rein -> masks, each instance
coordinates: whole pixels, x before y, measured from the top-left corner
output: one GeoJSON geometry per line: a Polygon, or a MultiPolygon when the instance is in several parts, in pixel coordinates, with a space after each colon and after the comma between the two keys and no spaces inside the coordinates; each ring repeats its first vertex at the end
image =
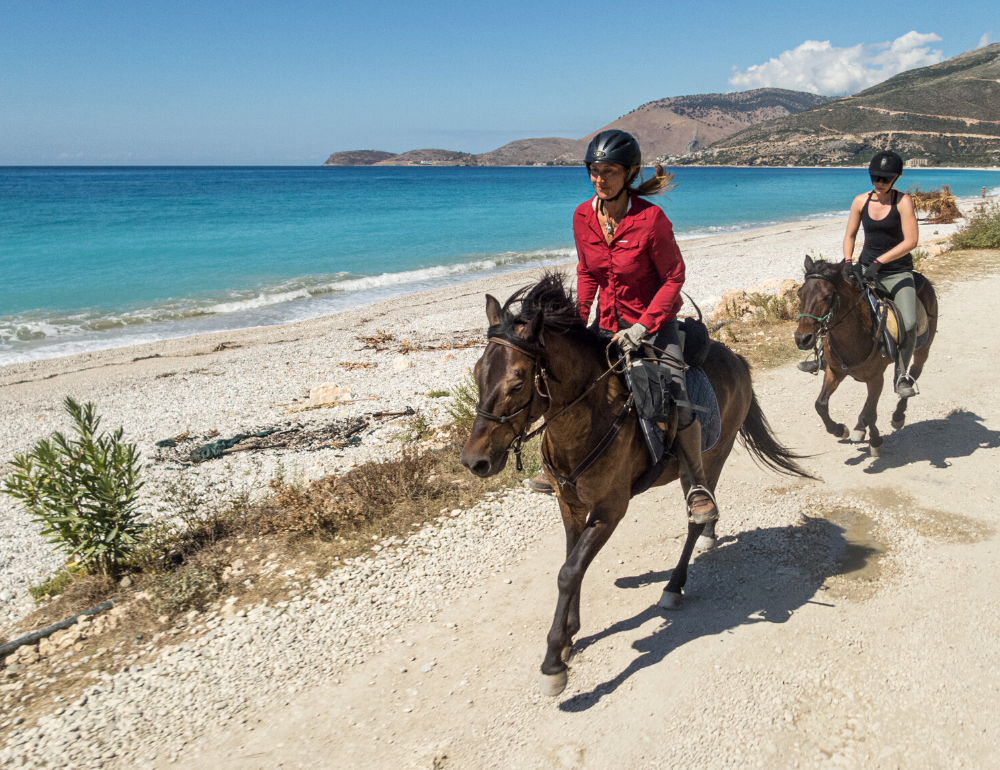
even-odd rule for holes
{"type": "MultiPolygon", "coordinates": [[[[495,343],[506,346],[532,358],[535,364],[534,391],[526,404],[518,410],[508,415],[496,415],[484,410],[477,404],[476,414],[488,420],[502,425],[507,423],[514,417],[529,409],[537,395],[548,401],[551,409],[551,398],[543,352],[529,349],[527,345],[521,345],[500,337],[489,337],[487,345],[495,343]],[[545,386],[544,391],[541,386],[543,382],[545,386]]],[[[549,425],[581,401],[612,373],[617,373],[618,363],[612,365],[599,376],[577,397],[532,431],[526,431],[531,423],[530,418],[516,436],[511,447],[514,453],[517,471],[523,471],[523,464],[521,456],[522,445],[545,430],[549,425]]],[[[609,432],[587,457],[582,464],[569,475],[573,482],[605,451],[622,426],[633,403],[633,398],[631,393],[609,432]]],[[[542,451],[542,461],[547,470],[559,479],[561,485],[566,482],[563,477],[556,473],[547,462],[542,451]]]]}

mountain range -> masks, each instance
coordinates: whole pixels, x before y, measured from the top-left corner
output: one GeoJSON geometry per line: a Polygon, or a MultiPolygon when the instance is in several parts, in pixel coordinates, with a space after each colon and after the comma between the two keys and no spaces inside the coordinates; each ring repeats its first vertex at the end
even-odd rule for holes
{"type": "Polygon", "coordinates": [[[704,94],[666,98],[648,102],[579,140],[554,137],[519,140],[479,155],[438,149],[425,149],[396,154],[372,150],[333,153],[324,165],[475,165],[479,166],[580,165],[590,139],[601,130],[616,128],[630,132],[639,140],[646,162],[661,161],[677,165],[856,165],[866,163],[875,152],[890,146],[906,158],[932,165],[1000,165],[1000,43],[973,50],[933,66],[907,71],[852,96],[838,99],[785,89],[765,88],[726,94],[704,94]]]}
{"type": "Polygon", "coordinates": [[[875,152],[890,147],[907,159],[924,159],[928,165],[1000,165],[1000,42],[927,67],[908,71],[851,96],[792,115],[764,121],[716,142],[707,150],[676,159],[676,163],[736,165],[851,165],[866,163],[875,152]]]}

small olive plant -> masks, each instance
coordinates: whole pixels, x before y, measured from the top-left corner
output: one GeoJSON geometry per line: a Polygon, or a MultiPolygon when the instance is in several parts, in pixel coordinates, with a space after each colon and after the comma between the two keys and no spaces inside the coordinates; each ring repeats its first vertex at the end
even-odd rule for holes
{"type": "Polygon", "coordinates": [[[122,443],[122,427],[112,434],[98,433],[101,420],[91,402],[83,406],[68,397],[63,404],[73,421],[74,438],[55,431],[50,438],[40,440],[29,453],[16,456],[9,464],[12,469],[3,482],[3,492],[23,503],[33,520],[43,526],[41,534],[67,554],[75,569],[93,574],[114,575],[138,545],[145,525],[139,521],[137,497],[141,488],[139,458],[136,444],[122,443]]]}

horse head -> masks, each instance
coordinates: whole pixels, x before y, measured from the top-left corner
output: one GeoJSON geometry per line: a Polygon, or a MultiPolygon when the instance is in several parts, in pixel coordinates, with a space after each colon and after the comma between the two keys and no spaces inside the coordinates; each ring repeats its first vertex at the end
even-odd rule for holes
{"type": "Polygon", "coordinates": [[[486,295],[486,311],[490,329],[487,347],[473,369],[479,395],[475,419],[461,455],[461,463],[478,477],[489,477],[502,471],[506,465],[510,448],[545,410],[547,402],[538,387],[544,353],[542,337],[544,314],[540,309],[526,322],[516,322],[494,297],[486,295]]]}
{"type": "Polygon", "coordinates": [[[822,259],[814,260],[807,255],[804,262],[805,276],[803,283],[798,292],[800,303],[800,311],[798,315],[798,325],[793,336],[799,350],[810,350],[815,346],[820,334],[832,318],[836,309],[837,295],[850,290],[850,282],[843,280],[843,267],[838,263],[828,262],[822,259]]]}

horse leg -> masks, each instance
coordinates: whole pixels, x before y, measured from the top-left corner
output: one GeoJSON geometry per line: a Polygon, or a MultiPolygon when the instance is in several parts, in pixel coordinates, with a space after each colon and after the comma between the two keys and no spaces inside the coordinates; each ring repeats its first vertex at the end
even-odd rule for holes
{"type": "MultiPolygon", "coordinates": [[[[913,361],[908,373],[914,382],[918,379],[929,356],[929,351],[930,345],[928,344],[914,352],[913,361]]],[[[891,420],[891,424],[894,429],[901,429],[905,423],[905,414],[908,403],[908,398],[900,398],[894,411],[891,420]]]]}
{"type": "Polygon", "coordinates": [[[559,594],[552,626],[547,637],[547,650],[541,666],[542,675],[540,685],[543,694],[556,697],[565,689],[568,679],[566,663],[563,659],[563,650],[570,645],[569,628],[569,618],[574,596],[578,596],[584,575],[587,568],[610,537],[627,508],[626,504],[601,504],[594,508],[584,529],[559,572],[557,583],[559,594]]]}
{"type": "Polygon", "coordinates": [[[717,538],[715,531],[715,525],[718,520],[714,520],[707,523],[704,528],[696,543],[696,549],[699,551],[706,551],[711,550],[715,547],[717,538]]]}
{"type": "Polygon", "coordinates": [[[876,425],[878,401],[884,386],[884,371],[881,375],[867,382],[868,394],[862,414],[863,420],[869,431],[869,450],[872,457],[880,457],[883,440],[876,425]]]}
{"type": "Polygon", "coordinates": [[[697,541],[704,531],[706,525],[689,521],[687,537],[679,560],[672,573],[670,581],[664,589],[658,604],[661,608],[673,610],[680,610],[683,602],[682,589],[686,583],[688,566],[697,541]]]}
{"type": "Polygon", "coordinates": [[[816,410],[823,421],[828,432],[840,439],[848,438],[849,432],[845,424],[836,423],[830,418],[829,409],[829,402],[832,395],[840,385],[843,379],[835,374],[831,366],[825,370],[823,383],[820,394],[815,403],[816,410]]]}
{"type": "MultiPolygon", "coordinates": [[[[587,514],[585,510],[577,511],[560,499],[559,501],[566,537],[566,560],[568,561],[579,540],[587,520],[587,514]]],[[[581,628],[580,611],[580,603],[581,591],[579,586],[570,599],[569,609],[566,624],[567,643],[563,648],[561,655],[563,661],[567,663],[572,653],[572,641],[581,628]]]]}

